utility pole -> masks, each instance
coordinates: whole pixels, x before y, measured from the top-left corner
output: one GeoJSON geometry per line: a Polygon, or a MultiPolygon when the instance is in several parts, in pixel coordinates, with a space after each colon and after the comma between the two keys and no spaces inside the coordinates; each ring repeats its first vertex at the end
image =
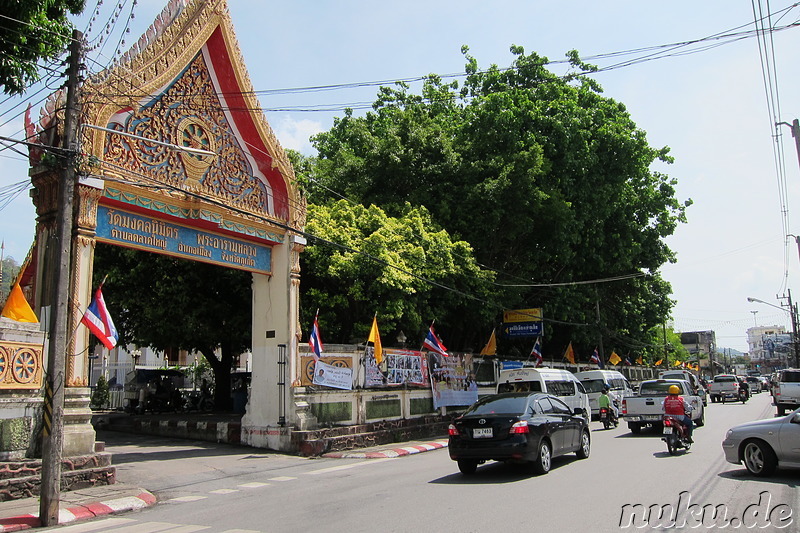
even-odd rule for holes
{"type": "Polygon", "coordinates": [[[800,163],[800,120],[794,118],[792,124],[785,122],[780,122],[776,125],[785,125],[790,127],[792,131],[792,135],[795,140],[797,154],[798,158],[798,162],[800,163]]]}
{"type": "Polygon", "coordinates": [[[62,177],[58,194],[57,217],[57,231],[55,235],[54,252],[50,257],[54,262],[51,290],[48,358],[43,419],[43,446],[39,518],[44,526],[58,525],[63,437],[63,419],[65,391],[65,380],[68,320],[70,315],[69,294],[72,251],[73,205],[76,178],[77,148],[78,141],[77,130],[79,117],[78,102],[79,74],[82,55],[82,32],[74,30],[69,50],[66,109],[62,144],[64,159],[62,177]]]}
{"type": "Polygon", "coordinates": [[[795,360],[795,368],[800,368],[800,344],[798,344],[797,317],[797,311],[795,305],[792,301],[791,290],[787,288],[789,309],[793,331],[792,337],[795,360]]]}

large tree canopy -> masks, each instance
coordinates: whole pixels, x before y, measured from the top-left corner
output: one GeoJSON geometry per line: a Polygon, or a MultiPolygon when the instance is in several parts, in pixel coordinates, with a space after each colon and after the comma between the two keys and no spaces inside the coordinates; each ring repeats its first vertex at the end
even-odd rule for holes
{"type": "MultiPolygon", "coordinates": [[[[602,339],[647,338],[647,330],[666,319],[671,307],[669,284],[658,276],[658,268],[675,257],[664,241],[684,219],[689,201],[682,203],[675,198],[675,180],[651,168],[657,162],[669,163],[668,148],[653,149],[621,103],[602,95],[599,84],[585,76],[558,76],[546,69],[547,59],[512,46],[515,58],[511,67],[481,69],[465,48],[467,78],[462,87],[430,75],[419,95],[412,94],[406,85],[381,89],[372,111],[359,118],[349,113],[336,120],[332,129],[313,138],[320,155],[312,176],[311,202],[324,203],[332,190],[364,205],[380,205],[391,217],[403,212],[407,204],[426,207],[435,223],[472,246],[478,262],[498,272],[499,295],[505,307],[543,307],[550,322],[546,332],[553,350],[561,350],[571,340],[588,346],[602,339]]],[[[570,53],[573,69],[592,70],[570,53]]]]}
{"type": "Polygon", "coordinates": [[[85,0],[0,0],[0,84],[6,94],[22,94],[28,86],[39,80],[40,75],[38,61],[43,60],[55,60],[65,52],[70,42],[73,26],[67,19],[68,14],[79,15],[85,7],[85,0]]]}
{"type": "Polygon", "coordinates": [[[251,348],[252,278],[248,272],[109,245],[98,244],[95,255],[94,271],[101,279],[107,276],[103,289],[105,301],[114,302],[112,317],[120,334],[119,345],[134,344],[160,350],[181,349],[202,353],[211,366],[215,379],[215,405],[225,410],[231,403],[230,373],[235,357],[251,348]]]}
{"type": "Polygon", "coordinates": [[[475,324],[488,323],[498,309],[490,303],[489,283],[493,277],[492,273],[481,270],[475,263],[469,243],[452,240],[446,231],[435,228],[426,209],[406,206],[401,217],[388,217],[379,207],[355,205],[342,200],[325,205],[309,205],[307,232],[317,237],[301,256],[304,292],[301,300],[304,324],[310,324],[318,306],[320,310],[319,320],[326,340],[330,342],[365,342],[373,316],[377,313],[381,332],[393,337],[402,330],[412,344],[417,336],[421,345],[429,323],[435,319],[450,346],[476,346],[488,332],[475,330],[475,324]]]}

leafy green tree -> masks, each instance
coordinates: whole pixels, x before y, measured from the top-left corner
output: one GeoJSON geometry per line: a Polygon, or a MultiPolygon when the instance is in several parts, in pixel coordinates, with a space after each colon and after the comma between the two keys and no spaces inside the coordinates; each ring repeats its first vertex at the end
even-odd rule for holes
{"type": "Polygon", "coordinates": [[[252,306],[252,276],[247,272],[199,262],[195,262],[114,246],[98,244],[95,253],[95,277],[108,276],[103,288],[104,299],[113,303],[113,317],[120,334],[119,345],[134,344],[164,351],[174,348],[200,352],[211,367],[214,377],[215,406],[224,410],[231,407],[231,369],[236,356],[251,348],[252,306]]]}
{"type": "Polygon", "coordinates": [[[92,407],[96,409],[101,409],[108,405],[110,397],[109,386],[105,376],[99,375],[95,388],[92,394],[90,402],[92,407]]]}
{"type": "Polygon", "coordinates": [[[16,278],[21,268],[14,258],[9,256],[2,259],[2,282],[0,285],[0,301],[4,301],[10,292],[12,285],[16,278]]]}
{"type": "Polygon", "coordinates": [[[411,339],[418,337],[421,344],[429,324],[434,319],[446,345],[453,350],[477,346],[487,332],[477,331],[473,324],[487,322],[498,308],[490,302],[489,284],[494,275],[480,269],[473,259],[471,247],[466,242],[453,240],[446,232],[434,226],[426,209],[406,207],[401,217],[389,217],[377,206],[365,207],[341,200],[325,205],[309,205],[307,231],[315,237],[301,256],[302,290],[305,286],[301,299],[303,323],[310,324],[317,309],[324,339],[328,342],[365,342],[374,315],[377,311],[381,333],[392,338],[401,330],[411,339]],[[455,288],[455,291],[445,290],[443,286],[455,288]]]}
{"type": "Polygon", "coordinates": [[[24,93],[27,87],[40,79],[39,60],[51,61],[59,58],[68,47],[72,35],[73,27],[67,18],[68,14],[77,15],[84,10],[85,0],[7,0],[0,3],[0,13],[2,20],[0,27],[0,56],[3,60],[0,64],[0,80],[4,93],[18,95],[24,93]]]}
{"type": "MultiPolygon", "coordinates": [[[[636,126],[623,104],[601,95],[601,86],[586,76],[558,76],[546,69],[547,59],[514,46],[510,49],[515,58],[510,68],[502,69],[494,65],[483,71],[465,47],[467,78],[462,88],[431,74],[419,95],[411,94],[406,85],[380,89],[372,111],[359,118],[348,112],[330,130],[313,137],[320,156],[309,170],[309,200],[321,203],[333,190],[360,204],[376,204],[395,217],[408,205],[426,207],[435,223],[472,246],[477,261],[498,271],[498,297],[506,307],[544,307],[549,348],[561,352],[569,341],[575,341],[577,351],[588,350],[610,332],[646,341],[649,328],[666,320],[672,305],[670,285],[657,274],[658,267],[676,258],[664,241],[685,218],[685,210],[692,201],[680,202],[675,197],[675,180],[650,168],[655,162],[670,163],[669,148],[650,148],[644,131],[636,126]]],[[[570,51],[571,65],[582,73],[593,70],[570,51]]]]}

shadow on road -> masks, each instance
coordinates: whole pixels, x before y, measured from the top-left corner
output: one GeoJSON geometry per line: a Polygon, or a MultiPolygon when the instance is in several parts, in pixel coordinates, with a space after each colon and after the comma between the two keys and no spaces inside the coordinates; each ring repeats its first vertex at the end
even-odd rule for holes
{"type": "Polygon", "coordinates": [[[732,470],[718,473],[718,476],[722,478],[741,481],[759,481],[757,482],[785,485],[789,487],[796,488],[800,487],[800,469],[792,469],[778,470],[772,477],[758,477],[751,474],[743,467],[737,469],[736,465],[730,464],[732,470]]]}
{"type": "MultiPolygon", "coordinates": [[[[540,476],[532,472],[530,465],[506,463],[490,461],[479,466],[475,474],[471,475],[464,475],[457,471],[452,474],[429,481],[430,484],[469,485],[503,484],[524,481],[531,478],[540,476]]],[[[575,457],[564,456],[552,459],[552,471],[579,460],[575,457]]],[[[453,467],[457,470],[456,462],[453,462],[453,467]]]]}
{"type": "Polygon", "coordinates": [[[161,437],[149,437],[116,432],[98,430],[97,439],[104,442],[107,450],[113,453],[113,464],[118,465],[145,461],[166,460],[203,457],[215,457],[231,455],[246,455],[245,459],[252,459],[263,458],[281,453],[270,450],[261,450],[250,447],[221,443],[212,443],[200,441],[191,441],[184,439],[172,439],[161,437]]]}

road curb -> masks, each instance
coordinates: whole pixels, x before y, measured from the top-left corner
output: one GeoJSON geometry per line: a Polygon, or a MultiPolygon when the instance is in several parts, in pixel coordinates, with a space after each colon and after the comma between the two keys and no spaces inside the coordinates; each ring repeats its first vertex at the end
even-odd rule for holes
{"type": "Polygon", "coordinates": [[[359,458],[363,459],[394,458],[410,455],[447,447],[448,441],[444,439],[421,444],[402,447],[376,451],[356,452],[352,451],[336,452],[330,452],[322,455],[322,457],[329,458],[359,458]]]}
{"type": "MultiPolygon", "coordinates": [[[[155,496],[149,492],[144,490],[135,496],[129,496],[102,501],[88,503],[83,505],[75,505],[59,510],[59,526],[79,520],[83,520],[121,512],[139,509],[155,504],[156,500],[155,496]]],[[[18,516],[0,519],[0,533],[24,530],[43,526],[37,514],[25,514],[18,516]]]]}

